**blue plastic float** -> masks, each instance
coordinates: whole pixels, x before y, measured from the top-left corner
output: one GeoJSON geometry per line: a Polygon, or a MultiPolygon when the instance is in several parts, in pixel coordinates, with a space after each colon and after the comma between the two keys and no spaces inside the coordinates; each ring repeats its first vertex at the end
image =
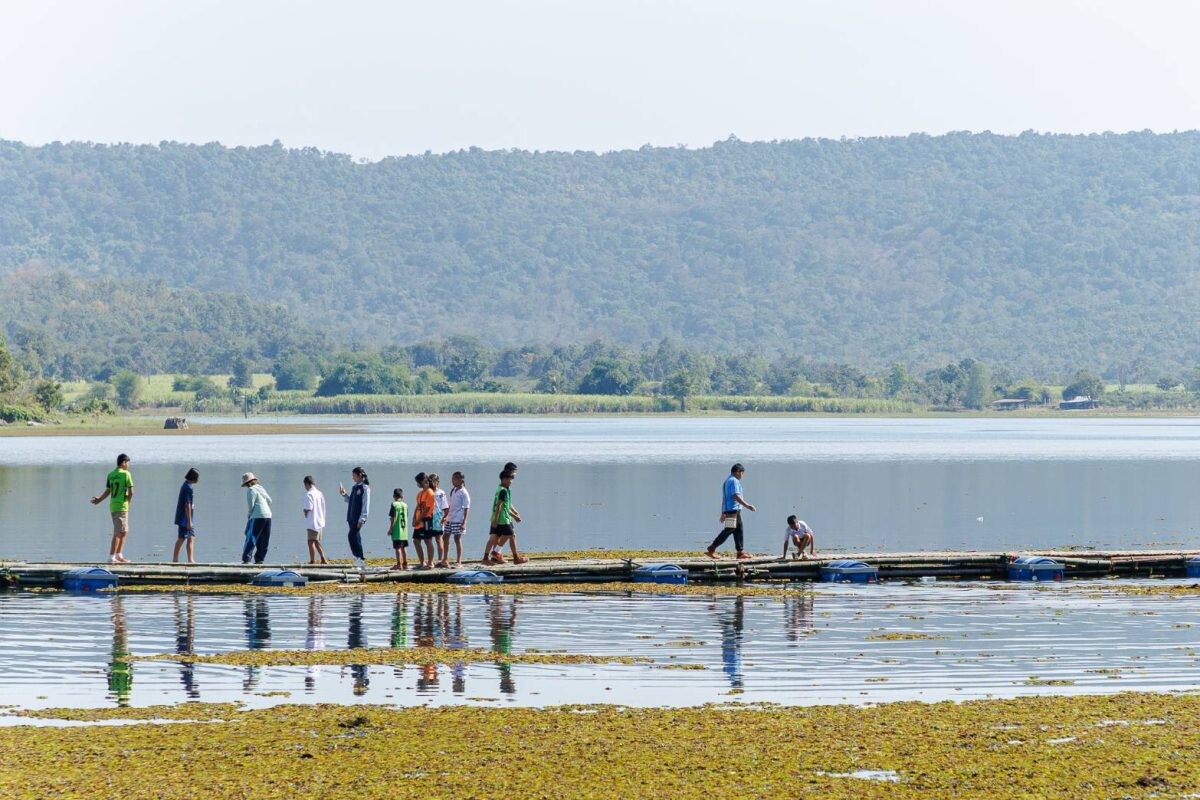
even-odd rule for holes
{"type": "Polygon", "coordinates": [[[866,584],[871,583],[876,583],[878,578],[878,569],[862,561],[850,559],[838,559],[822,565],[820,573],[822,582],[842,582],[866,584]]]}
{"type": "Polygon", "coordinates": [[[93,592],[101,590],[116,589],[118,585],[118,576],[110,571],[99,567],[82,567],[69,570],[63,575],[63,588],[68,591],[87,592],[93,592]]]}
{"type": "Polygon", "coordinates": [[[1007,568],[1009,581],[1062,581],[1064,577],[1064,566],[1052,558],[1040,556],[1022,556],[1009,563],[1007,568]]]}
{"type": "Polygon", "coordinates": [[[1189,578],[1200,578],[1200,556],[1194,556],[1185,563],[1186,575],[1189,578]]]}
{"type": "Polygon", "coordinates": [[[270,587],[301,587],[306,586],[308,579],[304,576],[292,570],[265,570],[255,575],[251,582],[253,586],[270,587]]]}
{"type": "Polygon", "coordinates": [[[688,585],[688,570],[673,564],[659,563],[661,564],[647,564],[639,567],[632,572],[632,581],[640,583],[688,585]]]}
{"type": "Polygon", "coordinates": [[[448,576],[447,581],[451,583],[467,585],[480,584],[494,584],[503,582],[503,576],[499,575],[494,572],[486,570],[460,570],[448,576]]]}

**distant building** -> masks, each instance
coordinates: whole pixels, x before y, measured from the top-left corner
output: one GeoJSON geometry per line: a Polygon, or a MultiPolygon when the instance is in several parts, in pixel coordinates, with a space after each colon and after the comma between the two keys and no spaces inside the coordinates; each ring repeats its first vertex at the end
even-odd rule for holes
{"type": "Polygon", "coordinates": [[[1098,403],[1089,396],[1077,396],[1069,400],[1065,400],[1059,404],[1059,410],[1078,410],[1095,409],[1099,407],[1098,403]]]}
{"type": "Polygon", "coordinates": [[[1028,408],[1031,404],[1031,400],[1020,398],[1006,398],[993,401],[992,405],[995,410],[1003,411],[1010,410],[1016,410],[1028,408]]]}

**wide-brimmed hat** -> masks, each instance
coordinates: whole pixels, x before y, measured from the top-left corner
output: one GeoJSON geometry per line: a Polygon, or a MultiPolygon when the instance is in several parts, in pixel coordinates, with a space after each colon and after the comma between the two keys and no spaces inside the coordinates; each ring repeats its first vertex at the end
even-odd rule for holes
{"type": "Polygon", "coordinates": [[[243,474],[242,479],[242,485],[243,487],[247,486],[250,482],[258,480],[256,476],[252,472],[248,472],[243,474]]]}

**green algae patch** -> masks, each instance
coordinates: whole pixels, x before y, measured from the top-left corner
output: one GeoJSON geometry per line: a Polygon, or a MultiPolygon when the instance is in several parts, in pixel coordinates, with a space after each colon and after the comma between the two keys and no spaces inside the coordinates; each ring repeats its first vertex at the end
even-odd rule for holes
{"type": "Polygon", "coordinates": [[[916,632],[890,632],[866,637],[866,641],[892,641],[915,640],[942,640],[949,639],[949,636],[928,634],[916,632]]]}
{"type": "MultiPolygon", "coordinates": [[[[1200,697],[1133,693],[1108,696],[1053,697],[932,704],[905,702],[874,707],[748,708],[635,709],[605,706],[542,709],[461,707],[395,709],[366,706],[283,706],[260,710],[230,710],[224,724],[64,728],[0,728],[0,796],[18,798],[276,798],[319,797],[327,800],[459,797],[480,798],[743,798],[1112,797],[1183,796],[1200,790],[1194,755],[1200,745],[1200,697]],[[854,777],[868,772],[895,775],[888,783],[854,777]]],[[[166,718],[164,709],[140,709],[166,718]]]]}
{"type": "Polygon", "coordinates": [[[214,664],[258,666],[374,665],[424,665],[458,663],[546,664],[553,665],[588,664],[639,664],[652,663],[653,659],[642,657],[581,654],[529,651],[521,653],[500,653],[483,649],[425,647],[407,648],[363,648],[348,650],[257,650],[237,651],[205,655],[183,654],[160,654],[145,656],[132,656],[130,660],[164,660],[214,664]]]}

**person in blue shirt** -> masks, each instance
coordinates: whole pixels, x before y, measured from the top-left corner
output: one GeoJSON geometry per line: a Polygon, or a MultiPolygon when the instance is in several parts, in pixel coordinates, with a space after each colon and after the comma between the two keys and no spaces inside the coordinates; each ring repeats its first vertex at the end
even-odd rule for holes
{"type": "Polygon", "coordinates": [[[179,490],[175,515],[175,521],[178,531],[178,535],[174,548],[172,563],[178,563],[181,549],[186,544],[187,563],[195,564],[194,543],[195,539],[194,524],[194,484],[198,482],[199,474],[195,468],[190,468],[185,475],[185,479],[179,490]]]}
{"type": "Polygon", "coordinates": [[[744,549],[744,532],[741,514],[742,510],[757,511],[756,507],[744,499],[742,492],[741,478],[746,471],[741,463],[735,463],[722,486],[722,505],[720,518],[723,528],[706,550],[706,555],[711,558],[717,558],[716,549],[720,546],[732,535],[734,539],[738,559],[745,559],[751,556],[744,549]]]}

